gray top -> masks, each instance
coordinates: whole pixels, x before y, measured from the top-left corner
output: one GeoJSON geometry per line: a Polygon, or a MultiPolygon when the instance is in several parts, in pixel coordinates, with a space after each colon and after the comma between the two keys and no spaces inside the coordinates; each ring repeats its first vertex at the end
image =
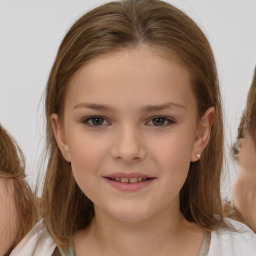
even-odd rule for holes
{"type": "MultiPolygon", "coordinates": [[[[210,242],[211,236],[209,232],[206,232],[204,236],[203,242],[198,256],[207,256],[208,254],[210,242]]],[[[67,254],[64,254],[64,253],[60,251],[60,254],[54,254],[52,255],[71,256],[75,256],[75,253],[73,245],[72,247],[71,245],[67,254]]]]}
{"type": "Polygon", "coordinates": [[[211,238],[211,236],[210,232],[206,232],[204,236],[204,237],[203,241],[202,246],[198,255],[199,256],[207,256],[209,251],[210,242],[211,238]]]}

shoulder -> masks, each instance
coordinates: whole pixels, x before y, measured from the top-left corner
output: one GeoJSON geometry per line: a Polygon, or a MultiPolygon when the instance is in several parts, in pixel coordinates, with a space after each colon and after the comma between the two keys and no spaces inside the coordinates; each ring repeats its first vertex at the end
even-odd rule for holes
{"type": "Polygon", "coordinates": [[[50,235],[45,225],[44,220],[40,220],[34,227],[15,248],[10,255],[11,256],[19,256],[23,255],[30,256],[51,256],[56,247],[56,245],[50,235]]]}
{"type": "Polygon", "coordinates": [[[215,231],[211,232],[211,240],[210,245],[209,252],[208,256],[213,256],[217,255],[220,256],[225,255],[240,256],[240,255],[247,256],[251,256],[255,255],[256,249],[256,235],[245,225],[239,222],[230,219],[226,219],[230,226],[236,229],[238,231],[232,231],[224,229],[219,229],[215,231]]]}

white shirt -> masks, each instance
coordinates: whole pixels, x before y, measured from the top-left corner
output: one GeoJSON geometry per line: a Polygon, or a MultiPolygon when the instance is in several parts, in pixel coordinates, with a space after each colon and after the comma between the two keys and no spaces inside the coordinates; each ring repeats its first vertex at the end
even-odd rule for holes
{"type": "Polygon", "coordinates": [[[211,240],[209,249],[208,256],[256,256],[256,235],[248,227],[241,223],[233,220],[228,219],[228,222],[239,232],[233,232],[226,230],[220,229],[211,232],[211,240]]]}
{"type": "MultiPolygon", "coordinates": [[[[211,237],[209,249],[208,256],[256,256],[256,236],[248,227],[241,223],[233,220],[227,219],[227,220],[238,232],[229,231],[229,230],[220,229],[211,232],[211,237]]],[[[17,246],[12,252],[9,256],[51,256],[56,247],[56,245],[53,241],[42,219],[28,234],[17,246]]]]}
{"type": "Polygon", "coordinates": [[[10,256],[51,256],[54,251],[56,247],[56,245],[50,235],[47,229],[43,220],[40,220],[33,228],[22,240],[14,249],[11,253],[10,256]]]}

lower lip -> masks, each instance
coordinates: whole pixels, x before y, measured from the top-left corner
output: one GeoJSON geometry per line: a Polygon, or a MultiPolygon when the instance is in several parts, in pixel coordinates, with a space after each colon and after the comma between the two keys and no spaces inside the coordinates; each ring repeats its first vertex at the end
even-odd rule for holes
{"type": "Polygon", "coordinates": [[[121,182],[113,180],[111,180],[107,178],[104,179],[108,182],[109,182],[110,185],[117,189],[121,191],[132,192],[138,191],[150,185],[154,180],[155,179],[149,179],[147,180],[134,183],[129,183],[121,182]]]}

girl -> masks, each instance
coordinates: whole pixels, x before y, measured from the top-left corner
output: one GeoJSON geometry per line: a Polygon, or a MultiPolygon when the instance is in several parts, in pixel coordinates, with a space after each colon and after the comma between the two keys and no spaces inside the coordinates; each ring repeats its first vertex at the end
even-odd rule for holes
{"type": "Polygon", "coordinates": [[[0,255],[9,255],[10,252],[27,233],[35,223],[36,219],[36,211],[34,197],[30,188],[26,182],[24,168],[25,170],[24,157],[20,149],[14,140],[0,124],[0,255]]]}
{"type": "Polygon", "coordinates": [[[221,102],[214,58],[207,39],[195,23],[182,12],[169,4],[159,0],[129,0],[120,2],[112,2],[101,6],[84,15],[70,28],[62,42],[48,80],[45,103],[47,123],[47,150],[49,158],[43,193],[44,220],[39,223],[16,249],[13,254],[38,255],[120,255],[124,256],[143,255],[254,255],[256,248],[256,239],[253,233],[241,224],[224,219],[220,191],[220,181],[223,153],[223,134],[221,102]],[[233,232],[236,227],[241,233],[233,232]]]}
{"type": "Polygon", "coordinates": [[[248,224],[248,226],[256,232],[256,71],[255,69],[254,77],[248,95],[247,103],[246,108],[242,117],[238,131],[238,140],[233,150],[234,153],[239,164],[239,174],[236,182],[234,187],[233,196],[233,202],[235,207],[239,212],[244,222],[248,224]]]}

